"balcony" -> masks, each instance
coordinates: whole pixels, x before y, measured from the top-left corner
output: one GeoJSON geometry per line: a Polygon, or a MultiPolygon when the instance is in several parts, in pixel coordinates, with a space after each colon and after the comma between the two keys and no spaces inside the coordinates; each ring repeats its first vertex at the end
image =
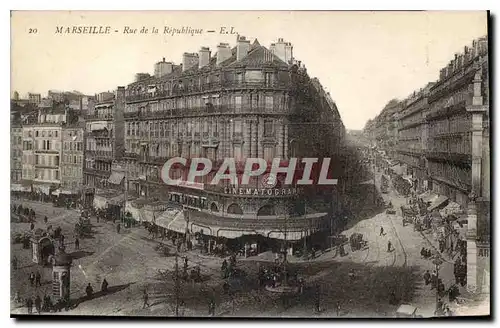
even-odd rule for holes
{"type": "Polygon", "coordinates": [[[426,153],[426,158],[444,162],[452,162],[458,164],[465,164],[470,165],[471,163],[472,158],[471,154],[459,153],[448,152],[442,151],[430,151],[426,153]]]}
{"type": "Polygon", "coordinates": [[[206,83],[201,85],[187,85],[170,90],[165,90],[152,93],[151,92],[140,94],[126,96],[126,102],[138,102],[170,97],[183,96],[199,93],[213,91],[217,91],[225,89],[275,89],[284,90],[289,88],[289,84],[279,81],[275,81],[271,82],[267,81],[225,81],[223,82],[218,82],[206,83]]]}
{"type": "Polygon", "coordinates": [[[111,173],[111,171],[105,170],[101,170],[92,168],[88,168],[86,166],[83,170],[85,174],[90,175],[97,175],[105,177],[109,177],[111,173]]]}
{"type": "Polygon", "coordinates": [[[131,159],[136,159],[136,161],[139,157],[139,154],[132,152],[125,152],[124,154],[124,158],[131,159]]]}
{"type": "Polygon", "coordinates": [[[85,120],[89,121],[98,120],[106,121],[111,120],[113,119],[113,115],[111,114],[102,115],[96,114],[85,115],[85,120]]]}
{"type": "Polygon", "coordinates": [[[86,157],[91,157],[97,160],[113,160],[113,152],[111,151],[91,150],[86,150],[85,155],[86,153],[86,157]]]}

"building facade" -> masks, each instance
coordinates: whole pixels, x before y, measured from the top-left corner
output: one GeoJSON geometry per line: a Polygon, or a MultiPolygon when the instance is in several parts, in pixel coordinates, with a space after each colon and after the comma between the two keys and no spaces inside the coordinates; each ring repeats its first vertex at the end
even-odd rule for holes
{"type": "MultiPolygon", "coordinates": [[[[212,57],[209,49],[203,46],[198,54],[184,53],[182,66],[163,61],[156,65],[154,77],[139,80],[127,86],[125,113],[125,154],[121,164],[127,171],[127,188],[130,195],[178,203],[188,209],[181,225],[172,223],[172,218],[157,218],[166,221],[165,225],[180,232],[202,232],[213,237],[237,238],[247,234],[279,239],[298,240],[324,228],[328,212],[331,208],[331,193],[325,196],[326,202],[317,201],[318,197],[296,185],[277,184],[269,188],[261,178],[255,178],[244,188],[232,185],[226,180],[217,185],[208,184],[216,173],[212,172],[195,184],[181,183],[176,186],[167,186],[161,179],[161,168],[168,158],[179,157],[189,158],[204,157],[215,163],[215,171],[225,158],[233,158],[238,162],[257,157],[271,162],[274,157],[286,162],[292,157],[329,157],[343,141],[345,130],[334,102],[317,81],[310,79],[304,66],[292,59],[292,45],[280,39],[268,49],[260,45],[256,39],[253,43],[239,36],[235,48],[223,43],[218,45],[216,55],[212,57]]],[[[173,168],[170,173],[172,178],[185,177],[186,168],[173,168]]]]}
{"type": "Polygon", "coordinates": [[[120,159],[124,152],[123,119],[124,104],[125,91],[123,87],[119,87],[115,94],[107,92],[96,95],[94,107],[90,114],[86,115],[85,124],[85,150],[84,181],[87,188],[85,195],[86,202],[91,203],[94,195],[97,189],[106,189],[110,187],[111,168],[113,160],[120,159]]]}
{"type": "Polygon", "coordinates": [[[79,124],[74,126],[63,127],[62,132],[61,182],[61,189],[65,191],[71,191],[74,193],[80,194],[82,191],[84,179],[83,178],[84,154],[84,124],[79,124]]]}
{"type": "Polygon", "coordinates": [[[77,134],[76,140],[83,135],[83,129],[74,125],[75,119],[69,111],[62,107],[46,110],[39,110],[38,119],[37,123],[33,124],[24,125],[22,129],[23,154],[22,175],[22,179],[31,182],[33,191],[42,195],[49,196],[59,188],[67,187],[66,193],[78,193],[78,186],[82,186],[81,173],[78,177],[77,171],[68,175],[65,174],[73,164],[66,163],[63,159],[71,155],[76,161],[75,165],[82,166],[83,160],[83,149],[78,150],[73,148],[63,149],[63,142],[73,142],[73,136],[70,140],[66,139],[69,135],[77,134]]]}
{"type": "Polygon", "coordinates": [[[22,126],[19,120],[11,121],[11,156],[10,160],[11,174],[11,183],[17,183],[21,181],[22,177],[22,169],[23,147],[23,135],[22,126]]]}
{"type": "Polygon", "coordinates": [[[30,104],[32,104],[36,106],[40,103],[42,98],[41,99],[41,94],[37,93],[30,93],[29,92],[28,97],[30,104]]]}
{"type": "Polygon", "coordinates": [[[456,55],[440,73],[439,79],[403,101],[403,109],[397,116],[399,130],[396,159],[408,167],[408,173],[413,176],[418,192],[426,191],[439,196],[449,203],[458,204],[467,218],[467,263],[468,273],[467,284],[470,291],[482,291],[489,288],[489,282],[484,279],[489,276],[490,199],[490,187],[489,86],[488,41],[486,36],[473,41],[472,47],[465,46],[462,53],[456,55]]]}

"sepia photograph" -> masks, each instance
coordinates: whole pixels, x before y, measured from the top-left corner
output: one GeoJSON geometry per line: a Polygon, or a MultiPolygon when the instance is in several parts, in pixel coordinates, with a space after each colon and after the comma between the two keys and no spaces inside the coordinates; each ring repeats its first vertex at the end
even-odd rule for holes
{"type": "Polygon", "coordinates": [[[10,314],[11,318],[101,317],[132,318],[250,318],[364,319],[490,318],[490,288],[491,185],[490,176],[490,13],[484,11],[13,11],[10,16],[10,314]]]}

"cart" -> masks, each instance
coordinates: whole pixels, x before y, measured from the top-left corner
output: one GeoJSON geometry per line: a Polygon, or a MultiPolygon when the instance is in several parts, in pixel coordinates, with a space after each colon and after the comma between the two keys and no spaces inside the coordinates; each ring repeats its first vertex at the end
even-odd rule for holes
{"type": "Polygon", "coordinates": [[[363,241],[363,235],[359,233],[353,233],[350,237],[350,242],[351,250],[354,251],[362,249],[365,245],[366,243],[367,242],[363,241]]]}

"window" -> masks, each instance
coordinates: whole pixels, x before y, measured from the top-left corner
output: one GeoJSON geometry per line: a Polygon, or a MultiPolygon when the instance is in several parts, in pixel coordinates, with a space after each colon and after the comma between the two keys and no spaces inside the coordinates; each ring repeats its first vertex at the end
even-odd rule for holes
{"type": "Polygon", "coordinates": [[[242,122],[239,120],[235,120],[234,123],[234,133],[237,134],[241,133],[242,131],[242,122]]]}
{"type": "Polygon", "coordinates": [[[264,159],[268,162],[272,161],[274,157],[275,147],[270,146],[266,146],[265,148],[264,146],[264,159]]]}
{"type": "Polygon", "coordinates": [[[263,78],[263,76],[262,71],[257,70],[254,70],[250,71],[246,71],[245,74],[245,81],[250,82],[262,82],[263,78]]]}
{"type": "Polygon", "coordinates": [[[243,212],[241,208],[238,204],[234,203],[230,205],[227,210],[227,213],[234,214],[243,214],[243,212]]]}
{"type": "Polygon", "coordinates": [[[40,131],[36,130],[35,135],[37,137],[39,137],[39,132],[40,131]]]}
{"type": "Polygon", "coordinates": [[[234,101],[235,99],[235,111],[236,113],[240,113],[241,112],[242,98],[241,96],[235,96],[234,101]]]}
{"type": "Polygon", "coordinates": [[[235,145],[234,148],[234,160],[238,162],[242,160],[242,147],[239,145],[235,145]]]}
{"type": "Polygon", "coordinates": [[[274,125],[272,120],[265,120],[264,123],[264,135],[265,137],[269,137],[274,136],[274,125]]]}
{"type": "Polygon", "coordinates": [[[266,96],[265,101],[265,106],[266,110],[272,110],[273,108],[273,97],[271,96],[266,96]]]}

